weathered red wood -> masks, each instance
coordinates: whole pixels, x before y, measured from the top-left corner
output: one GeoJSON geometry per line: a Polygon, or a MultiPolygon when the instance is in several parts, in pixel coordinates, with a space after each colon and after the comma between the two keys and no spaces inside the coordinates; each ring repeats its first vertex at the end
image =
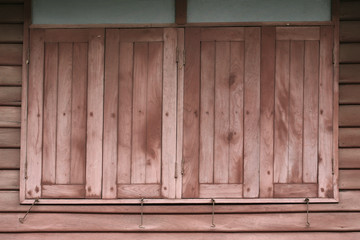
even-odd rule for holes
{"type": "Polygon", "coordinates": [[[318,193],[317,194],[318,189],[318,185],[316,184],[305,184],[292,183],[288,184],[274,184],[274,197],[282,198],[301,197],[317,197],[318,193]]]}
{"type": "Polygon", "coordinates": [[[0,127],[20,127],[21,120],[20,119],[20,115],[21,110],[20,107],[8,107],[4,106],[6,107],[0,107],[0,127]]]}
{"type": "Polygon", "coordinates": [[[161,185],[159,184],[132,184],[128,185],[120,184],[117,187],[117,197],[120,198],[133,198],[137,199],[146,198],[160,198],[161,196],[161,185]]]}
{"type": "Polygon", "coordinates": [[[18,128],[0,128],[0,147],[4,148],[8,147],[11,148],[15,148],[20,147],[20,129],[18,128]]]}
{"type": "Polygon", "coordinates": [[[339,108],[339,126],[342,127],[356,127],[360,126],[360,106],[358,105],[341,105],[339,108]]]}
{"type": "Polygon", "coordinates": [[[356,169],[357,170],[340,170],[339,175],[339,188],[342,189],[353,189],[357,190],[360,189],[360,170],[356,169]]]}
{"type": "Polygon", "coordinates": [[[360,128],[340,128],[339,131],[339,147],[360,147],[360,128]]]}
{"type": "Polygon", "coordinates": [[[340,83],[360,83],[360,64],[341,64],[340,67],[340,74],[339,79],[340,83]]]}
{"type": "Polygon", "coordinates": [[[243,183],[243,148],[244,140],[243,136],[244,132],[243,124],[244,116],[243,106],[244,92],[244,66],[245,62],[244,49],[244,42],[230,42],[230,65],[229,84],[230,112],[229,133],[228,137],[229,145],[229,183],[243,183]]]}
{"type": "Polygon", "coordinates": [[[287,183],[302,183],[302,179],[303,171],[302,167],[303,165],[303,132],[304,102],[304,41],[291,41],[290,49],[291,53],[290,60],[289,98],[289,130],[288,134],[289,142],[289,155],[288,176],[287,183]]]}
{"type": "Polygon", "coordinates": [[[339,151],[339,168],[345,168],[349,169],[354,168],[360,168],[360,158],[359,160],[360,153],[360,149],[358,148],[340,148],[339,151]]]}
{"type": "Polygon", "coordinates": [[[247,28],[245,31],[245,61],[244,90],[245,94],[244,99],[244,137],[245,141],[244,146],[244,170],[243,193],[244,197],[253,198],[259,196],[260,177],[259,175],[260,153],[260,67],[259,69],[260,61],[260,28],[253,27],[255,28],[247,28]]]}
{"type": "Polygon", "coordinates": [[[44,38],[45,42],[60,42],[64,43],[83,42],[88,42],[89,38],[89,30],[87,29],[69,29],[63,28],[65,29],[46,29],[44,38]]]}
{"type": "Polygon", "coordinates": [[[20,160],[19,162],[20,156],[20,150],[18,149],[8,149],[4,148],[6,149],[0,149],[0,168],[3,169],[19,169],[20,165],[20,160]]]}
{"type": "MultiPolygon", "coordinates": [[[[133,43],[120,42],[119,53],[119,63],[118,67],[119,71],[118,82],[119,80],[118,113],[118,129],[117,134],[118,138],[117,155],[118,162],[117,169],[117,183],[125,184],[126,183],[130,183],[131,173],[131,160],[132,144],[131,140],[132,136],[132,109],[133,87],[132,76],[133,78],[133,43]]],[[[119,34],[122,32],[120,30],[119,34]]]]}
{"type": "Polygon", "coordinates": [[[340,24],[340,42],[360,42],[360,35],[359,31],[357,31],[360,27],[360,22],[358,21],[342,21],[340,24]]]}
{"type": "Polygon", "coordinates": [[[73,185],[75,184],[69,185],[62,185],[58,184],[54,185],[49,185],[43,184],[42,187],[42,198],[84,198],[85,196],[85,186],[83,185],[73,185]]]}
{"type": "Polygon", "coordinates": [[[73,58],[72,89],[71,134],[71,146],[70,179],[70,184],[85,184],[86,168],[86,117],[87,85],[87,71],[88,43],[73,43],[73,58]]]}
{"type": "Polygon", "coordinates": [[[304,107],[303,152],[303,174],[302,178],[304,183],[313,183],[317,182],[317,167],[318,145],[318,114],[319,76],[319,43],[316,41],[305,41],[305,45],[304,76],[304,107]]]}
{"type": "Polygon", "coordinates": [[[0,170],[0,189],[3,190],[19,189],[19,171],[15,170],[0,170]]]}
{"type": "Polygon", "coordinates": [[[22,62],[22,44],[0,44],[0,65],[16,65],[20,66],[22,62]]]}
{"type": "Polygon", "coordinates": [[[0,66],[0,85],[21,85],[22,72],[22,68],[19,66],[0,66]]]}
{"type": "Polygon", "coordinates": [[[56,139],[56,184],[70,184],[71,152],[71,106],[72,98],[71,94],[72,90],[72,82],[73,60],[73,47],[72,43],[59,43],[58,75],[57,102],[57,111],[56,132],[57,130],[56,139]]]}
{"type": "Polygon", "coordinates": [[[104,150],[103,157],[102,198],[108,199],[109,198],[116,198],[117,183],[118,153],[117,149],[118,145],[118,111],[119,93],[118,95],[119,87],[119,77],[118,73],[119,61],[119,33],[117,29],[106,29],[105,70],[104,101],[104,142],[103,146],[104,150]]]}
{"type": "Polygon", "coordinates": [[[333,72],[332,59],[333,37],[333,29],[330,27],[321,27],[320,53],[321,59],[320,57],[319,94],[319,139],[318,180],[318,197],[333,197],[333,180],[332,171],[333,153],[332,155],[333,145],[332,139],[333,131],[333,72]]]}
{"type": "Polygon", "coordinates": [[[11,43],[22,43],[23,39],[23,25],[21,24],[1,24],[0,27],[0,32],[2,33],[0,37],[0,42],[11,43]]]}
{"type": "Polygon", "coordinates": [[[162,41],[163,39],[163,28],[149,28],[145,29],[123,29],[120,31],[119,40],[122,42],[145,42],[158,41],[162,41]]]}
{"type": "Polygon", "coordinates": [[[342,104],[360,104],[360,95],[359,93],[360,89],[360,85],[358,84],[343,84],[345,85],[340,85],[339,90],[339,103],[342,104]]]}
{"type": "Polygon", "coordinates": [[[214,115],[215,105],[215,98],[214,94],[215,90],[215,42],[201,42],[201,92],[200,97],[201,95],[200,105],[201,103],[200,112],[200,142],[199,165],[199,183],[213,183],[214,177],[214,123],[215,119],[214,115]]]}
{"type": "Polygon", "coordinates": [[[15,86],[0,86],[0,105],[15,106],[20,106],[21,104],[21,91],[22,91],[21,87],[15,86]]]}
{"type": "Polygon", "coordinates": [[[55,184],[56,180],[56,150],[57,130],[56,126],[57,120],[57,102],[58,96],[57,92],[58,86],[58,43],[45,43],[45,63],[44,70],[45,68],[44,77],[44,114],[43,137],[43,149],[42,174],[42,183],[49,184],[55,184]]]}
{"type": "Polygon", "coordinates": [[[225,183],[227,184],[202,184],[201,183],[199,192],[200,198],[242,198],[243,185],[241,184],[229,184],[225,183]]]}
{"type": "Polygon", "coordinates": [[[201,41],[245,41],[244,28],[238,27],[231,27],[223,28],[219,27],[217,28],[202,28],[201,31],[201,41]]]}
{"type": "Polygon", "coordinates": [[[175,3],[175,23],[181,25],[186,24],[187,22],[187,0],[176,0],[175,3]]]}
{"type": "Polygon", "coordinates": [[[344,43],[340,44],[340,63],[360,63],[360,56],[359,58],[360,52],[360,43],[344,43]]]}
{"type": "Polygon", "coordinates": [[[358,20],[360,19],[359,15],[360,7],[360,3],[357,1],[342,1],[340,5],[340,20],[358,20]]]}
{"type": "Polygon", "coordinates": [[[277,27],[276,30],[276,39],[279,40],[298,40],[302,41],[307,40],[319,40],[320,38],[320,28],[318,27],[277,27]]]}
{"type": "Polygon", "coordinates": [[[261,81],[260,85],[261,97],[260,109],[261,113],[260,134],[260,197],[273,197],[274,160],[274,106],[275,74],[275,27],[262,27],[261,54],[261,81]]]}
{"type": "Polygon", "coordinates": [[[22,23],[24,20],[24,6],[21,4],[3,4],[0,9],[0,23],[22,23]]]}
{"type": "Polygon", "coordinates": [[[289,71],[290,67],[289,63],[290,57],[290,41],[284,40],[276,41],[276,64],[275,87],[275,116],[274,149],[274,183],[286,183],[288,175],[287,168],[288,170],[288,133],[289,111],[289,71]]]}
{"type": "Polygon", "coordinates": [[[184,94],[184,114],[183,157],[184,170],[183,181],[183,198],[196,198],[199,194],[199,151],[199,129],[200,97],[199,98],[200,89],[200,29],[190,28],[185,31],[186,62],[185,69],[184,94]]]}
{"type": "Polygon", "coordinates": [[[228,183],[229,167],[229,138],[230,108],[229,93],[230,61],[230,42],[216,42],[215,51],[215,99],[215,118],[214,127],[215,125],[214,134],[214,183],[228,183]]]}

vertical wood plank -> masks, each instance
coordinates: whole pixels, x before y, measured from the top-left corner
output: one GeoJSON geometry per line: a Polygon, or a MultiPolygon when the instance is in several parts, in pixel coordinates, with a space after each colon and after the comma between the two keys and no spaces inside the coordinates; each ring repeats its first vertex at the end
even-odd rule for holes
{"type": "Polygon", "coordinates": [[[177,117],[176,108],[177,94],[176,90],[177,84],[176,56],[177,36],[177,31],[173,28],[166,28],[164,31],[164,36],[163,79],[163,110],[162,143],[162,184],[161,193],[163,197],[171,198],[175,197],[175,177],[176,147],[176,121],[177,117]]]}
{"type": "Polygon", "coordinates": [[[261,102],[260,113],[261,117],[260,136],[260,197],[265,198],[269,198],[273,197],[273,186],[274,142],[274,101],[275,79],[275,43],[276,27],[262,27],[261,54],[261,102]]]}
{"type": "Polygon", "coordinates": [[[187,22],[187,0],[175,0],[175,23],[178,24],[186,24],[187,22]]]}
{"type": "Polygon", "coordinates": [[[319,41],[305,41],[304,80],[304,126],[303,161],[303,183],[317,183],[318,139],[318,119],[319,75],[319,41]]]}
{"type": "Polygon", "coordinates": [[[291,41],[290,49],[291,47],[290,66],[289,93],[289,154],[288,177],[287,183],[302,183],[303,147],[303,93],[304,71],[304,41],[291,41]]]}
{"type": "Polygon", "coordinates": [[[260,130],[260,77],[260,28],[247,28],[245,32],[245,68],[244,89],[245,93],[244,102],[244,108],[245,116],[244,123],[244,139],[246,139],[244,146],[244,176],[243,193],[244,197],[251,198],[259,196],[259,168],[260,160],[259,156],[260,146],[259,140],[260,130]]]}
{"type": "Polygon", "coordinates": [[[57,115],[57,98],[58,64],[58,43],[46,43],[45,46],[44,87],[44,114],[43,137],[43,151],[42,184],[54,184],[55,180],[56,172],[55,173],[56,165],[56,137],[57,115]]]}
{"type": "Polygon", "coordinates": [[[59,56],[58,79],[57,121],[57,134],[56,163],[56,184],[66,184],[70,183],[70,171],[71,163],[70,159],[71,153],[70,154],[71,144],[71,97],[73,56],[73,43],[59,43],[59,56]]]}
{"type": "Polygon", "coordinates": [[[290,42],[286,40],[282,40],[280,41],[276,41],[276,62],[275,85],[275,121],[274,144],[274,183],[286,183],[288,174],[287,175],[288,163],[288,130],[289,100],[289,70],[290,48],[290,42]]]}
{"type": "Polygon", "coordinates": [[[103,142],[103,108],[104,68],[104,29],[94,29],[90,31],[90,36],[88,56],[88,95],[87,102],[88,100],[87,113],[87,134],[86,157],[87,155],[86,164],[86,198],[101,198],[101,191],[102,183],[101,185],[102,173],[102,156],[103,150],[102,146],[103,142]]]}
{"type": "Polygon", "coordinates": [[[74,43],[73,50],[73,70],[72,93],[71,136],[71,164],[70,183],[75,184],[85,184],[86,148],[86,119],[87,75],[87,71],[88,43],[74,43]]]}
{"type": "Polygon", "coordinates": [[[319,147],[318,172],[319,176],[318,177],[319,197],[333,197],[333,181],[331,172],[332,172],[332,153],[333,115],[333,75],[332,60],[333,38],[333,28],[329,26],[330,27],[321,27],[320,36],[320,68],[319,91],[319,147]]]}
{"type": "Polygon", "coordinates": [[[119,33],[117,29],[106,29],[105,70],[104,101],[104,137],[103,150],[104,148],[103,157],[103,182],[102,197],[106,199],[116,198],[117,194],[116,178],[117,170],[117,163],[118,157],[117,153],[118,137],[117,131],[118,121],[118,93],[119,87],[118,87],[119,47],[119,33]]]}
{"type": "Polygon", "coordinates": [[[229,116],[229,85],[230,63],[230,42],[216,42],[215,45],[215,93],[215,116],[214,149],[214,183],[228,183],[229,169],[229,142],[231,133],[229,131],[229,125],[230,121],[229,116]]]}
{"type": "Polygon", "coordinates": [[[215,42],[201,42],[201,89],[200,126],[200,138],[199,173],[199,183],[213,183],[214,161],[214,109],[215,75],[215,42]]]}
{"type": "Polygon", "coordinates": [[[132,138],[132,146],[131,179],[131,183],[145,183],[145,175],[146,153],[146,123],[147,91],[147,84],[148,80],[147,76],[148,66],[148,43],[134,43],[134,62],[133,85],[133,115],[132,138]]]}
{"type": "Polygon", "coordinates": [[[200,96],[199,98],[200,90],[200,29],[194,28],[190,28],[185,31],[186,62],[185,69],[184,94],[184,133],[183,140],[184,138],[183,151],[184,170],[183,183],[183,198],[195,198],[199,196],[199,161],[198,163],[199,155],[199,120],[200,96]]]}
{"type": "Polygon", "coordinates": [[[44,30],[35,29],[31,31],[30,40],[30,50],[32,53],[30,57],[31,64],[29,68],[28,102],[27,141],[27,159],[26,164],[27,168],[25,174],[27,177],[25,187],[26,187],[25,192],[26,198],[39,198],[41,195],[42,148],[43,111],[43,85],[44,47],[44,30]]]}
{"type": "Polygon", "coordinates": [[[229,126],[230,130],[228,136],[229,144],[229,183],[243,183],[243,122],[244,118],[243,113],[244,78],[244,65],[245,61],[244,56],[244,42],[231,42],[230,45],[230,74],[229,78],[230,94],[229,92],[230,101],[229,105],[230,111],[230,119],[229,126]]]}
{"type": "Polygon", "coordinates": [[[163,44],[160,42],[149,42],[148,71],[147,99],[146,122],[147,126],[146,141],[146,157],[145,180],[146,183],[161,183],[161,147],[162,143],[161,139],[162,131],[162,89],[163,51],[163,44]]]}
{"type": "MultiPolygon", "coordinates": [[[[120,42],[119,53],[119,83],[119,90],[118,117],[118,132],[117,130],[118,138],[118,150],[117,182],[119,183],[126,184],[130,184],[131,168],[131,150],[132,128],[132,110],[133,84],[132,80],[133,76],[133,42],[120,42]]],[[[121,34],[121,31],[118,33],[121,34]]]]}

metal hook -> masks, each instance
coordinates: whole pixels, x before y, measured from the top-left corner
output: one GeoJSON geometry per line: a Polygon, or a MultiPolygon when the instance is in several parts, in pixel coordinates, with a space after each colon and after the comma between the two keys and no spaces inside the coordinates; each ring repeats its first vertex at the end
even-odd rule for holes
{"type": "Polygon", "coordinates": [[[25,217],[19,218],[18,219],[21,224],[23,224],[25,222],[27,215],[28,215],[35,204],[36,203],[40,201],[37,199],[34,200],[34,201],[24,216],[25,217]]]}
{"type": "Polygon", "coordinates": [[[144,198],[141,198],[140,202],[141,204],[141,219],[140,223],[139,228],[144,228],[143,223],[143,208],[144,198]]]}
{"type": "Polygon", "coordinates": [[[215,207],[215,199],[212,198],[211,200],[212,202],[212,222],[211,227],[214,228],[217,226],[214,224],[215,207]]]}
{"type": "Polygon", "coordinates": [[[305,198],[305,202],[307,206],[307,211],[306,209],[307,214],[306,219],[306,226],[309,227],[310,226],[309,217],[309,200],[310,202],[309,198],[305,198]]]}

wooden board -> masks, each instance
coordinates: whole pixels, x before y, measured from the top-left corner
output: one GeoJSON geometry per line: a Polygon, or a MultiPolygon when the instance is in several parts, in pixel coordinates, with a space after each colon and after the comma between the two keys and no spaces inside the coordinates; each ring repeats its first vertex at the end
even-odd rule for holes
{"type": "Polygon", "coordinates": [[[0,105],[12,105],[19,106],[21,103],[21,87],[15,86],[3,87],[5,86],[0,86],[0,105]]]}
{"type": "Polygon", "coordinates": [[[352,168],[360,168],[360,148],[340,148],[339,151],[339,165],[340,169],[343,168],[351,169],[352,168]]]}
{"type": "Polygon", "coordinates": [[[360,29],[360,21],[341,21],[340,24],[340,42],[360,42],[360,32],[357,30],[360,29]]]}
{"type": "Polygon", "coordinates": [[[21,76],[22,67],[18,66],[0,66],[0,85],[17,85],[17,86],[21,85],[21,80],[22,74],[21,76]]]}
{"type": "Polygon", "coordinates": [[[26,224],[21,224],[18,220],[19,217],[23,217],[24,213],[4,213],[0,215],[0,232],[38,232],[41,225],[41,231],[46,232],[83,232],[87,231],[100,232],[113,232],[117,231],[130,232],[135,232],[141,230],[144,232],[194,232],[198,231],[227,232],[249,232],[253,231],[270,232],[279,232],[285,229],[289,232],[293,231],[297,232],[316,231],[337,231],[341,232],[356,231],[360,231],[360,213],[356,212],[338,213],[310,213],[310,228],[306,224],[306,213],[295,213],[253,214],[215,214],[214,222],[217,227],[211,228],[211,214],[198,214],[195,219],[193,215],[184,215],[166,214],[162,215],[154,214],[147,214],[144,216],[143,229],[139,229],[140,219],[139,214],[126,215],[122,214],[78,214],[34,213],[29,215],[26,224]],[[280,219],[275,222],[274,219],[280,219]]]}
{"type": "Polygon", "coordinates": [[[21,110],[20,107],[1,107],[0,105],[0,127],[20,127],[21,120],[20,119],[21,110]]]}
{"type": "Polygon", "coordinates": [[[298,240],[310,240],[314,239],[323,240],[335,240],[342,239],[355,240],[360,238],[360,233],[356,232],[342,233],[318,232],[306,233],[287,233],[281,232],[283,233],[151,233],[147,234],[141,233],[24,233],[20,234],[12,233],[4,233],[0,234],[0,238],[15,240],[23,240],[21,239],[35,240],[39,239],[46,240],[56,240],[60,238],[64,240],[68,240],[84,238],[91,240],[103,239],[104,240],[122,239],[135,240],[142,240],[145,236],[147,240],[174,240],[183,239],[204,240],[214,240],[218,239],[229,240],[236,240],[240,239],[247,240],[267,240],[272,239],[285,240],[289,239],[298,240]]]}
{"type": "Polygon", "coordinates": [[[339,188],[342,189],[352,189],[359,190],[360,188],[360,170],[340,170],[339,175],[339,188]]]}
{"type": "Polygon", "coordinates": [[[343,84],[345,85],[340,85],[339,92],[339,103],[342,104],[360,104],[360,93],[359,95],[360,89],[360,85],[354,84],[343,84]]]}
{"type": "Polygon", "coordinates": [[[340,105],[339,110],[339,126],[342,127],[359,127],[360,125],[360,106],[358,105],[340,105]]]}
{"type": "Polygon", "coordinates": [[[0,147],[20,147],[20,129],[18,128],[0,128],[0,147]]]}
{"type": "Polygon", "coordinates": [[[341,64],[340,67],[340,80],[339,78],[340,83],[360,83],[360,64],[341,64]]]}
{"type": "Polygon", "coordinates": [[[318,27],[295,27],[297,28],[291,27],[277,27],[276,30],[276,39],[279,40],[302,40],[300,41],[309,40],[319,40],[320,38],[320,28],[318,27]]]}
{"type": "Polygon", "coordinates": [[[340,45],[340,63],[360,63],[360,43],[343,43],[341,44],[340,45]]]}
{"type": "Polygon", "coordinates": [[[0,44],[0,65],[16,65],[20,66],[22,63],[22,44],[0,44]]]}
{"type": "Polygon", "coordinates": [[[20,165],[20,160],[19,162],[20,156],[20,150],[18,149],[10,149],[2,148],[4,149],[0,149],[0,169],[19,169],[20,165]]]}
{"type": "Polygon", "coordinates": [[[342,1],[340,5],[340,20],[359,20],[360,18],[359,14],[360,10],[360,3],[357,1],[342,1]]]}
{"type": "Polygon", "coordinates": [[[2,33],[0,37],[0,43],[22,43],[23,39],[23,25],[21,24],[0,24],[0,32],[2,33]]]}
{"type": "Polygon", "coordinates": [[[75,184],[69,185],[63,185],[58,184],[54,185],[42,185],[42,197],[45,198],[84,198],[85,196],[85,190],[84,185],[73,185],[75,184]]]}
{"type": "Polygon", "coordinates": [[[339,147],[360,147],[360,128],[340,128],[339,131],[339,147]]]}
{"type": "Polygon", "coordinates": [[[22,4],[5,4],[0,7],[0,23],[22,23],[24,20],[24,8],[22,4]]]}
{"type": "Polygon", "coordinates": [[[0,170],[0,190],[15,189],[19,189],[19,171],[17,170],[0,170]]]}

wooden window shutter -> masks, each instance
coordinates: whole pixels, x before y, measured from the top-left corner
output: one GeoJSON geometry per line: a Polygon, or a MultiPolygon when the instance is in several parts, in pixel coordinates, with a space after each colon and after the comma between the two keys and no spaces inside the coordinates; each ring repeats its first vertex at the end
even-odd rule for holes
{"type": "Polygon", "coordinates": [[[323,199],[332,199],[336,190],[333,172],[333,101],[334,91],[332,58],[333,40],[333,29],[327,26],[322,27],[278,27],[190,28],[185,31],[186,64],[185,69],[184,104],[184,134],[183,155],[184,159],[183,198],[263,199],[269,201],[280,199],[303,199],[307,197],[323,199]]]}
{"type": "Polygon", "coordinates": [[[107,199],[116,198],[175,198],[175,187],[174,168],[176,157],[176,98],[177,84],[176,57],[177,29],[158,28],[156,29],[108,29],[106,35],[105,92],[104,133],[104,148],[103,197],[107,199]]]}
{"type": "Polygon", "coordinates": [[[31,29],[28,99],[26,170],[25,198],[101,198],[102,158],[103,91],[104,57],[104,29],[85,30],[31,29]]]}

